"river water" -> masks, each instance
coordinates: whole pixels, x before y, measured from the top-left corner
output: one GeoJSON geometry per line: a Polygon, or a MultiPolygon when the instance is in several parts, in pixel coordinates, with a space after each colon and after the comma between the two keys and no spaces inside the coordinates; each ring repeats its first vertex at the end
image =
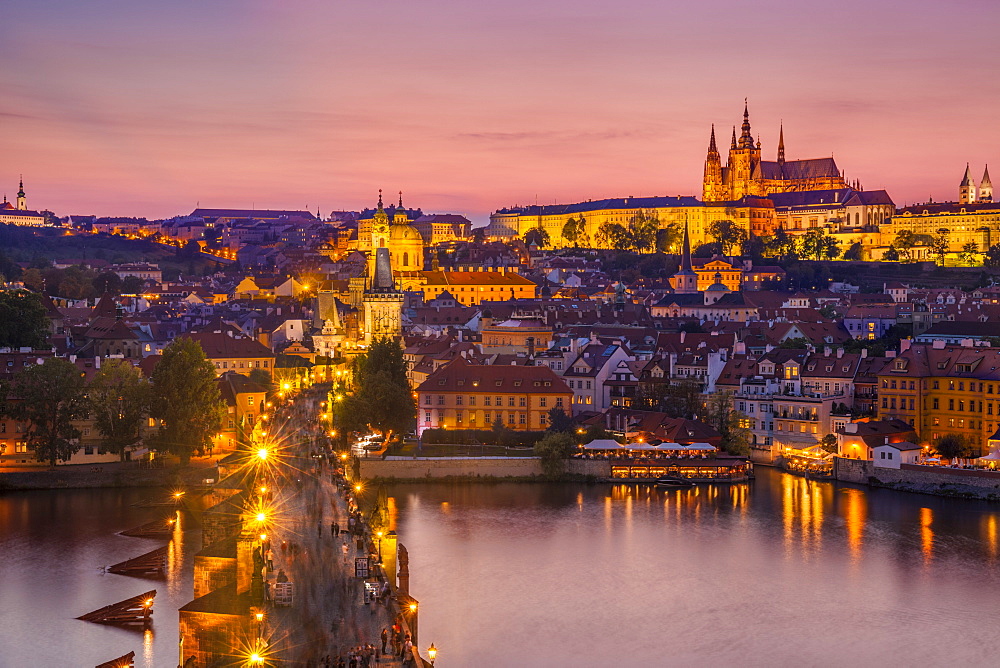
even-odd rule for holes
{"type": "MultiPolygon", "coordinates": [[[[398,484],[389,488],[391,517],[410,555],[411,591],[420,602],[419,645],[440,647],[437,666],[713,666],[731,664],[757,666],[996,666],[1000,643],[1000,577],[998,573],[1000,506],[817,482],[761,468],[752,484],[665,491],[642,486],[550,484],[398,484]]],[[[140,508],[132,504],[167,492],[162,490],[72,490],[0,494],[0,668],[92,666],[133,650],[142,668],[172,668],[177,662],[177,611],[192,595],[191,562],[200,535],[185,515],[171,543],[168,579],[157,581],[100,573],[100,568],[158,547],[166,541],[121,537],[116,532],[167,515],[165,508],[140,508]],[[151,633],[76,621],[75,616],[154,588],[158,591],[151,633]]]]}
{"type": "Polygon", "coordinates": [[[1000,506],[813,481],[759,467],[757,480],[748,484],[665,491],[643,486],[508,484],[484,485],[401,484],[390,488],[397,532],[410,553],[411,593],[420,601],[419,644],[439,647],[438,665],[447,666],[875,666],[994,666],[1000,664],[1000,578],[997,567],[1000,506]]]}

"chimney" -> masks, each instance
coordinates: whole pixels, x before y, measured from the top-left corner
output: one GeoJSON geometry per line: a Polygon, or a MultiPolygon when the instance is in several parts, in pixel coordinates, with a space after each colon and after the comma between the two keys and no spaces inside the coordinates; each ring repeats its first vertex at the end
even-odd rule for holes
{"type": "Polygon", "coordinates": [[[868,354],[868,353],[867,349],[863,348],[862,347],[860,354],[861,359],[863,359],[867,358],[868,354]]]}
{"type": "Polygon", "coordinates": [[[858,433],[858,424],[854,422],[851,422],[844,425],[843,429],[844,433],[858,433]]]}
{"type": "Polygon", "coordinates": [[[843,349],[842,347],[837,349],[837,351],[836,355],[838,359],[842,358],[844,354],[844,347],[843,349]]]}
{"type": "Polygon", "coordinates": [[[896,351],[890,350],[889,350],[885,352],[885,356],[887,359],[891,359],[896,357],[897,355],[896,351]]]}
{"type": "Polygon", "coordinates": [[[686,335],[686,331],[681,330],[683,331],[680,331],[680,343],[684,343],[685,341],[686,335]]]}
{"type": "Polygon", "coordinates": [[[533,358],[535,353],[535,337],[527,337],[527,352],[528,356],[533,358]]]}
{"type": "Polygon", "coordinates": [[[961,347],[968,348],[972,348],[974,343],[972,338],[966,338],[962,339],[960,343],[961,347]]]}
{"type": "Polygon", "coordinates": [[[832,353],[832,349],[828,346],[824,346],[823,352],[823,356],[826,357],[830,357],[832,353]]]}
{"type": "Polygon", "coordinates": [[[912,344],[912,340],[908,338],[900,340],[900,352],[901,354],[905,352],[910,349],[912,344]]]}
{"type": "Polygon", "coordinates": [[[932,341],[932,349],[943,349],[946,347],[946,343],[944,340],[936,339],[932,341]]]}

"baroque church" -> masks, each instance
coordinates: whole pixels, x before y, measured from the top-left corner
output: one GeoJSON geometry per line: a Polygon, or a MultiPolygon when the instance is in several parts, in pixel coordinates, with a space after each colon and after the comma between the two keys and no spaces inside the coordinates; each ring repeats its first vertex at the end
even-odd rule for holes
{"type": "Polygon", "coordinates": [[[761,159],[761,141],[752,137],[748,109],[745,105],[741,135],[737,138],[735,125],[733,129],[731,144],[726,165],[722,165],[720,152],[717,147],[714,124],[712,128],[704,172],[702,200],[706,202],[721,202],[738,200],[746,196],[765,196],[776,193],[838,189],[848,187],[833,157],[786,161],[782,126],[779,133],[776,161],[765,161],[761,159]]]}

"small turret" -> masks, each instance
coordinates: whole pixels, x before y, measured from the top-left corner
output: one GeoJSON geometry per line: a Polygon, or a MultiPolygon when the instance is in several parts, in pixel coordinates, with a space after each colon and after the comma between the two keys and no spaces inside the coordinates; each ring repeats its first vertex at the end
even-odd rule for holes
{"type": "Polygon", "coordinates": [[[785,161],[785,150],[783,136],[783,122],[779,127],[779,138],[777,156],[777,161],[779,165],[784,165],[785,161]]]}
{"type": "Polygon", "coordinates": [[[962,181],[960,185],[959,204],[970,204],[976,202],[976,185],[971,176],[971,172],[968,164],[962,181]]]}

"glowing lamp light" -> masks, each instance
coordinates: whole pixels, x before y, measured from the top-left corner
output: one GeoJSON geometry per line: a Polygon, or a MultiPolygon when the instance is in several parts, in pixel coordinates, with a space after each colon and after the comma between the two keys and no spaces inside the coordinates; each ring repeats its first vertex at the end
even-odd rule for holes
{"type": "Polygon", "coordinates": [[[356,484],[354,487],[355,491],[359,493],[361,493],[360,492],[362,488],[361,484],[356,484]]]}
{"type": "Polygon", "coordinates": [[[414,601],[414,603],[410,603],[408,607],[411,613],[415,613],[417,609],[417,605],[414,601]]]}
{"type": "Polygon", "coordinates": [[[427,651],[429,659],[433,662],[435,661],[438,651],[434,644],[432,643],[427,651]]]}
{"type": "Polygon", "coordinates": [[[182,497],[184,494],[184,492],[182,491],[178,491],[174,493],[173,492],[173,497],[178,499],[182,497]]]}
{"type": "Polygon", "coordinates": [[[258,522],[263,522],[267,519],[265,513],[262,512],[257,514],[256,518],[258,522]]]}
{"type": "Polygon", "coordinates": [[[258,611],[255,615],[257,623],[258,622],[262,622],[264,617],[264,613],[258,611]]]}
{"type": "Polygon", "coordinates": [[[267,534],[262,533],[262,534],[259,535],[260,541],[263,542],[267,540],[267,534]]]}
{"type": "Polygon", "coordinates": [[[267,491],[267,487],[266,486],[262,486],[260,489],[260,493],[264,495],[267,491]]]}
{"type": "Polygon", "coordinates": [[[257,653],[253,653],[250,657],[250,663],[259,665],[262,664],[264,660],[262,656],[257,653]]]}
{"type": "Polygon", "coordinates": [[[257,456],[260,460],[265,461],[267,460],[268,456],[268,452],[266,448],[262,448],[257,451],[257,456]]]}
{"type": "Polygon", "coordinates": [[[151,599],[148,599],[144,602],[144,606],[147,607],[147,608],[152,606],[153,604],[153,599],[149,598],[151,599]]]}

